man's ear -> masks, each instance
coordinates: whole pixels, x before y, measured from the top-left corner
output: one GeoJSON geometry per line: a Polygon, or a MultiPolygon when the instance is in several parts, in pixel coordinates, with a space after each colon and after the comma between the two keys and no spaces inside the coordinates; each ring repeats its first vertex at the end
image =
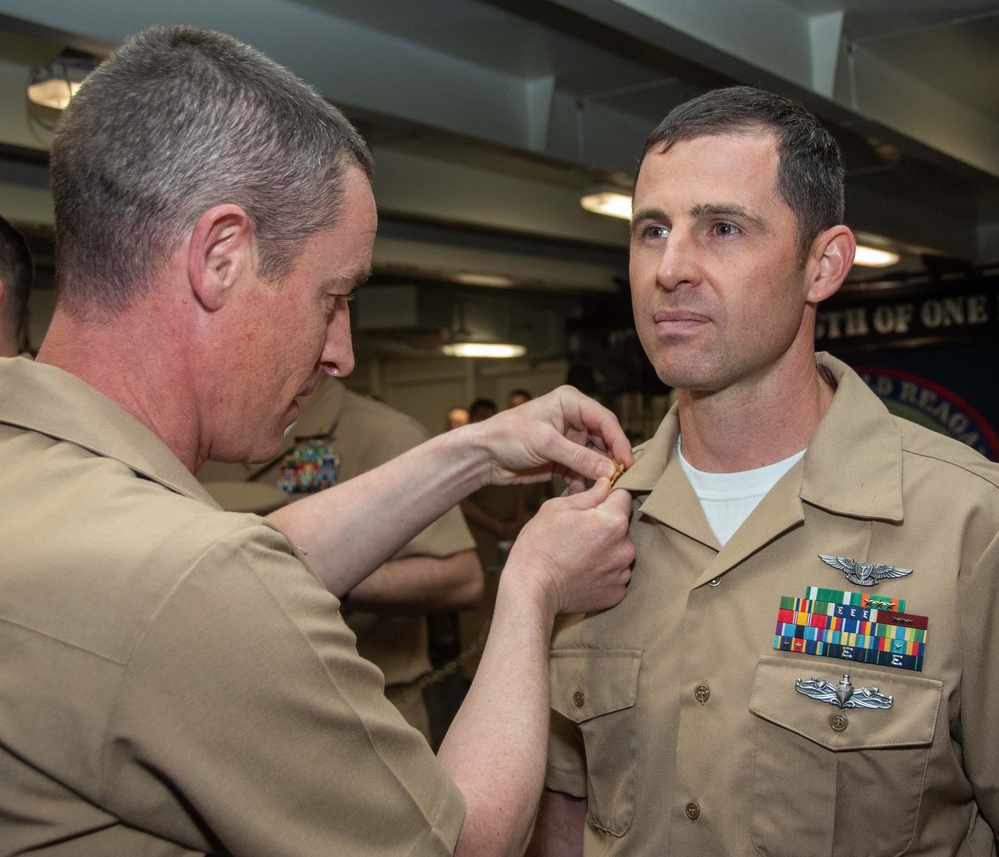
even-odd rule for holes
{"type": "Polygon", "coordinates": [[[221,308],[240,279],[255,270],[255,243],[252,223],[244,209],[231,203],[210,208],[199,217],[192,231],[188,247],[188,274],[192,291],[198,301],[206,310],[213,312],[221,308]]]}
{"type": "Polygon", "coordinates": [[[852,268],[856,247],[856,241],[850,229],[844,225],[837,225],[819,234],[813,243],[809,261],[812,272],[807,298],[809,302],[818,303],[828,298],[836,292],[852,268]]]}

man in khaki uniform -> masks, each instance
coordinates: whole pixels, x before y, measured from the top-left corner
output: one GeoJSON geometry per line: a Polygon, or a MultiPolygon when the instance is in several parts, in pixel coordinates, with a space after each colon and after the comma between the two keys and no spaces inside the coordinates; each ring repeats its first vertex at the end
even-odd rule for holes
{"type": "MultiPolygon", "coordinates": [[[[409,722],[432,743],[430,720],[421,682],[432,669],[429,652],[427,612],[466,609],[475,605],[483,590],[483,572],[475,551],[475,543],[458,507],[454,507],[405,545],[391,559],[349,591],[343,617],[357,636],[358,654],[375,664],[385,676],[385,694],[409,722]]],[[[224,509],[265,513],[327,487],[327,483],[340,484],[380,465],[426,441],[427,433],[418,421],[378,401],[353,393],[339,380],[327,377],[304,405],[298,419],[286,435],[279,455],[270,461],[254,464],[206,462],[197,476],[224,509]],[[320,474],[310,468],[317,456],[332,461],[329,473],[320,474]]]]}
{"type": "Polygon", "coordinates": [[[28,301],[34,275],[34,262],[26,239],[9,223],[0,216],[0,357],[12,357],[29,350],[27,325],[28,315],[28,301]]]}
{"type": "Polygon", "coordinates": [[[627,535],[628,495],[610,491],[611,459],[634,461],[611,413],[567,388],[489,423],[448,433],[348,482],[261,517],[221,511],[193,475],[206,459],[260,460],[272,455],[321,375],[345,375],[353,366],[346,301],[369,273],[376,220],[367,147],[340,113],[283,68],[229,37],[188,28],[153,28],[131,39],[91,75],[60,120],[50,162],[56,209],[58,304],[37,361],[0,358],[0,854],[152,855],[509,854],[523,850],[540,792],[548,706],[547,642],[556,613],[609,607],[623,596],[633,551],[627,535]],[[594,488],[546,505],[515,546],[479,674],[437,755],[384,698],[379,671],[356,655],[354,639],[338,614],[339,598],[463,496],[485,483],[514,482],[566,469],[576,487],[596,478],[594,488]]]}
{"type": "Polygon", "coordinates": [[[678,402],[618,484],[632,493],[636,563],[627,599],[608,611],[561,622],[551,651],[553,724],[545,795],[533,855],[900,855],[992,855],[999,821],[999,636],[994,616],[999,585],[999,468],[967,447],[892,416],[852,370],[827,354],[813,354],[816,306],[836,290],[849,270],[856,245],[843,219],[843,171],[837,144],[799,104],[739,86],[710,93],[675,109],[647,141],[635,188],[630,271],[636,328],[660,379],[678,389],[678,402]]]}

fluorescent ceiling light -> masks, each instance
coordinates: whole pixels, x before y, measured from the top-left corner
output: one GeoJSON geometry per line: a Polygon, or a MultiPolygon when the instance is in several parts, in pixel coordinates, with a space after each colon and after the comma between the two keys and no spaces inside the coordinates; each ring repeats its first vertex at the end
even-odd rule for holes
{"type": "Polygon", "coordinates": [[[521,345],[505,343],[491,343],[457,342],[443,345],[443,351],[446,355],[462,357],[511,358],[522,356],[526,351],[525,347],[521,345]]]}
{"type": "Polygon", "coordinates": [[[469,285],[493,287],[508,287],[513,285],[513,279],[507,275],[495,274],[473,273],[467,272],[455,275],[454,279],[458,282],[469,285]]]}
{"type": "Polygon", "coordinates": [[[27,92],[29,100],[35,104],[60,110],[64,110],[81,86],[79,82],[69,82],[63,79],[54,78],[42,82],[29,85],[27,92]]]}
{"type": "Polygon", "coordinates": [[[62,57],[48,64],[35,65],[31,70],[27,91],[27,98],[34,104],[59,110],[64,110],[89,74],[97,65],[96,60],[73,57],[62,57]]]}
{"type": "Polygon", "coordinates": [[[900,260],[899,254],[892,252],[861,245],[857,245],[854,263],[858,265],[870,267],[887,267],[897,264],[900,260]]]}
{"type": "Polygon", "coordinates": [[[630,195],[622,191],[610,187],[598,186],[586,190],[580,200],[582,207],[587,210],[596,213],[628,220],[631,218],[632,199],[630,195]]]}

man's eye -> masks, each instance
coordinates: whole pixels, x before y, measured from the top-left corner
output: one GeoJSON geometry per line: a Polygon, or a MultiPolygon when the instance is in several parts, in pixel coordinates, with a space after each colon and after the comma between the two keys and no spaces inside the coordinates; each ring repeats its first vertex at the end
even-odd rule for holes
{"type": "Polygon", "coordinates": [[[661,225],[651,225],[645,228],[646,237],[653,239],[663,239],[668,237],[669,233],[669,229],[661,225]]]}
{"type": "Polygon", "coordinates": [[[347,294],[328,294],[327,297],[329,303],[333,309],[338,310],[346,309],[349,303],[353,301],[357,295],[354,291],[347,294]]]}
{"type": "Polygon", "coordinates": [[[722,237],[727,237],[738,234],[740,231],[738,227],[731,223],[724,222],[715,225],[714,229],[714,233],[722,237]]]}

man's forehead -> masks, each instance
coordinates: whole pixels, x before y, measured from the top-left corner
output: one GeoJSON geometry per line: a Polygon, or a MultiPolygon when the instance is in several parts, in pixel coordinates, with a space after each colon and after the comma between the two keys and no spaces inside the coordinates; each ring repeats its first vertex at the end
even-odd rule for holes
{"type": "MultiPolygon", "coordinates": [[[[761,169],[761,160],[770,162],[774,181],[778,165],[777,137],[772,132],[762,129],[720,134],[706,134],[679,141],[664,152],[653,150],[644,158],[635,181],[636,203],[640,196],[654,194],[669,194],[672,187],[694,182],[706,188],[713,184],[721,190],[727,189],[734,194],[742,188],[754,183],[769,170],[761,169]],[[668,176],[675,164],[679,164],[674,175],[668,176]]],[[[701,200],[702,204],[724,203],[720,196],[717,200],[701,200]]]]}
{"type": "Polygon", "coordinates": [[[665,155],[678,149],[699,145],[743,143],[747,145],[770,144],[776,152],[779,140],[776,130],[764,125],[758,124],[749,126],[705,130],[701,132],[692,132],[672,141],[653,146],[649,151],[646,158],[656,155],[665,155]]]}
{"type": "Polygon", "coordinates": [[[688,155],[691,150],[706,152],[723,148],[730,148],[761,151],[778,155],[778,136],[773,130],[760,126],[707,133],[684,138],[672,143],[665,150],[662,146],[652,147],[642,161],[637,175],[639,179],[647,165],[651,163],[661,163],[665,160],[674,160],[688,155]]]}

